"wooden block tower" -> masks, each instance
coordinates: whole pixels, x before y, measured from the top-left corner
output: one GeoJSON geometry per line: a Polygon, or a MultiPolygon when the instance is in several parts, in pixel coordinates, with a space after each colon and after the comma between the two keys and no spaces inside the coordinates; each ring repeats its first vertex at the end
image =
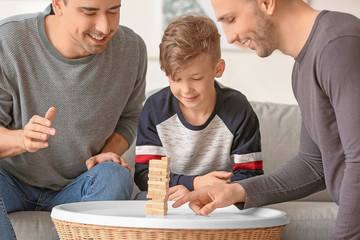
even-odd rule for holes
{"type": "Polygon", "coordinates": [[[167,205],[169,188],[170,174],[170,157],[162,157],[162,160],[155,159],[149,161],[148,187],[148,191],[147,198],[151,199],[146,202],[146,214],[153,215],[167,215],[168,206],[167,205]]]}

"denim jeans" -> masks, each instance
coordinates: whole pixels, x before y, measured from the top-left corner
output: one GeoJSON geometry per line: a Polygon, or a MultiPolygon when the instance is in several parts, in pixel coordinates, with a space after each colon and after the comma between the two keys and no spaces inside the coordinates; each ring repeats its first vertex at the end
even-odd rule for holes
{"type": "MultiPolygon", "coordinates": [[[[125,168],[117,163],[109,162],[104,162],[87,171],[82,174],[59,191],[36,187],[29,185],[19,180],[0,167],[0,196],[2,196],[4,204],[8,213],[19,211],[50,211],[54,206],[66,203],[88,201],[113,200],[126,200],[130,199],[132,193],[133,185],[132,177],[129,171],[125,168]]],[[[6,212],[0,215],[0,223],[9,223],[6,212]]],[[[11,235],[11,224],[7,229],[5,234],[11,235]]],[[[4,230],[0,228],[2,232],[4,230]]]]}
{"type": "Polygon", "coordinates": [[[3,202],[2,196],[0,194],[0,237],[1,235],[4,240],[12,240],[16,239],[15,234],[14,232],[6,211],[5,206],[3,202]]]}

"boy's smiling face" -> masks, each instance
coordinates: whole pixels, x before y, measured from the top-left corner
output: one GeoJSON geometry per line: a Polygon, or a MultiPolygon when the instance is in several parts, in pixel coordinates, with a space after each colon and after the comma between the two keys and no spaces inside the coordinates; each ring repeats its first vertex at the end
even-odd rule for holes
{"type": "Polygon", "coordinates": [[[169,78],[169,83],[171,91],[175,97],[179,100],[181,109],[189,109],[202,112],[210,109],[212,110],[215,105],[216,99],[216,93],[214,85],[214,81],[215,77],[221,77],[225,67],[224,61],[220,60],[214,64],[210,54],[202,54],[187,65],[182,67],[176,74],[174,79],[169,78]]]}

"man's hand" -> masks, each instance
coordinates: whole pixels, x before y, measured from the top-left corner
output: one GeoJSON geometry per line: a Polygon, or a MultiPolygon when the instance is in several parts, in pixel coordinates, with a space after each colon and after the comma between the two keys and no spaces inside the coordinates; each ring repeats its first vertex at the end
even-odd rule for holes
{"type": "Polygon", "coordinates": [[[169,196],[168,200],[171,201],[176,201],[183,197],[184,196],[188,193],[191,192],[183,185],[176,185],[176,186],[169,188],[169,196]]]}
{"type": "Polygon", "coordinates": [[[114,162],[119,164],[123,166],[129,170],[130,172],[131,170],[129,166],[123,158],[119,155],[115,153],[111,152],[105,152],[107,153],[102,153],[92,157],[87,160],[85,164],[86,164],[88,170],[89,170],[98,164],[105,162],[114,162]]]}
{"type": "Polygon", "coordinates": [[[189,201],[189,207],[196,213],[200,215],[207,215],[214,211],[216,208],[220,208],[229,206],[238,202],[244,202],[246,197],[245,191],[241,185],[237,183],[232,183],[232,184],[205,186],[199,189],[194,191],[187,194],[183,197],[175,202],[172,206],[175,208],[179,207],[189,201]]]}
{"type": "Polygon", "coordinates": [[[47,148],[49,145],[49,143],[45,141],[51,136],[53,136],[56,134],[56,130],[52,126],[52,122],[56,115],[56,107],[50,107],[44,117],[37,115],[33,116],[30,120],[25,126],[23,132],[23,146],[26,151],[31,152],[35,152],[43,148],[47,148]]]}
{"type": "Polygon", "coordinates": [[[229,179],[233,174],[232,172],[220,171],[214,171],[212,172],[207,174],[203,176],[198,176],[194,178],[193,182],[193,186],[195,190],[207,185],[223,184],[227,184],[230,183],[230,179],[229,179]]]}

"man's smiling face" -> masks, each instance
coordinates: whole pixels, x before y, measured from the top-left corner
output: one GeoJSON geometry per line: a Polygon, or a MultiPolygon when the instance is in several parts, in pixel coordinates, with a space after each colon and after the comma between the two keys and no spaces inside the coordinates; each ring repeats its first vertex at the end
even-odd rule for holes
{"type": "Polygon", "coordinates": [[[260,9],[258,5],[258,1],[244,0],[212,0],[212,4],[214,9],[217,20],[222,23],[228,42],[234,44],[244,47],[248,47],[253,50],[255,50],[260,57],[268,57],[276,48],[275,27],[272,21],[260,9]]]}
{"type": "Polygon", "coordinates": [[[106,48],[111,38],[114,34],[119,24],[121,0],[67,0],[67,3],[63,5],[62,14],[63,23],[62,27],[64,27],[69,41],[75,53],[80,57],[84,57],[93,54],[102,53],[106,48]]]}

